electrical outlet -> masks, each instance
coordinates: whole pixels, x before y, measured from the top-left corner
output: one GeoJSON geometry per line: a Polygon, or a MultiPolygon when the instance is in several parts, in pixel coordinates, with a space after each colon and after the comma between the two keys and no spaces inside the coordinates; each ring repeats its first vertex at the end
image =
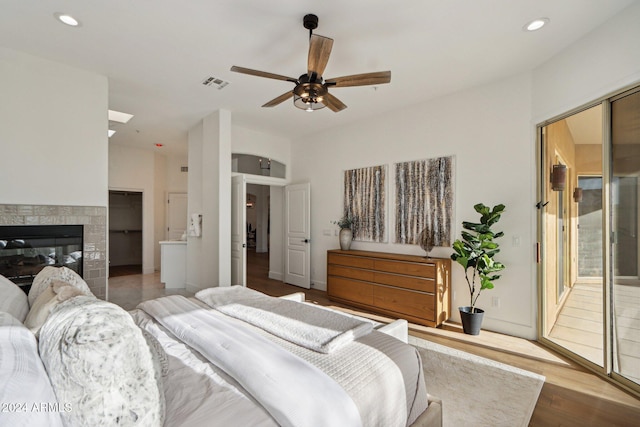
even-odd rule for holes
{"type": "Polygon", "coordinates": [[[493,298],[492,296],[491,306],[496,308],[500,308],[500,298],[495,296],[493,298]]]}

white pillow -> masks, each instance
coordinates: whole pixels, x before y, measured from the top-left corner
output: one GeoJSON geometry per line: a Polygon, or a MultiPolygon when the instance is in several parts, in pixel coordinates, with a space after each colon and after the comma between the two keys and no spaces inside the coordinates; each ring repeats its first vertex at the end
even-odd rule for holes
{"type": "Polygon", "coordinates": [[[27,296],[23,290],[17,285],[5,277],[0,274],[0,311],[9,313],[22,323],[25,319],[29,310],[29,305],[27,296]]]}
{"type": "Polygon", "coordinates": [[[38,296],[50,285],[52,281],[57,280],[65,282],[79,289],[87,295],[93,295],[86,282],[74,271],[66,267],[60,267],[46,266],[37,274],[33,281],[28,297],[29,305],[33,305],[38,296]]]}
{"type": "Polygon", "coordinates": [[[38,347],[34,335],[16,319],[9,314],[0,312],[0,401],[3,405],[0,415],[0,426],[19,426],[62,427],[60,412],[72,410],[72,408],[58,402],[44,367],[38,353],[38,347]]]}
{"type": "Polygon", "coordinates": [[[76,296],[85,295],[81,290],[65,282],[57,280],[52,280],[50,285],[37,297],[24,321],[24,325],[37,337],[39,336],[39,330],[45,322],[50,314],[57,305],[66,300],[76,296]]]}
{"type": "Polygon", "coordinates": [[[59,401],[71,403],[73,411],[61,414],[67,426],[85,426],[116,425],[120,427],[133,426],[162,426],[164,419],[164,402],[161,388],[157,382],[158,374],[149,348],[140,330],[126,311],[115,305],[89,296],[78,296],[58,304],[40,330],[40,353],[59,401]]]}

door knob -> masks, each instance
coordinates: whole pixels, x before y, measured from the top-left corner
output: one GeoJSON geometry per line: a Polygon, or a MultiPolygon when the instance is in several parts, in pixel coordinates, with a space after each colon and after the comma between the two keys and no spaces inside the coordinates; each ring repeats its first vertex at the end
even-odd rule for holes
{"type": "Polygon", "coordinates": [[[303,240],[302,241],[302,242],[307,243],[311,242],[310,241],[310,239],[305,239],[303,240]]]}

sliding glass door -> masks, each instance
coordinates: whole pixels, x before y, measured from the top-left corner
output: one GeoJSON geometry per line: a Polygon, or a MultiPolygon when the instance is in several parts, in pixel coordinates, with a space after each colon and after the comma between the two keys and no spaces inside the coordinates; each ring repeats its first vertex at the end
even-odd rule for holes
{"type": "Polygon", "coordinates": [[[640,92],[625,94],[611,102],[611,185],[610,204],[611,226],[611,268],[612,344],[612,372],[640,385],[640,279],[638,275],[639,255],[639,225],[640,128],[640,92]]]}
{"type": "Polygon", "coordinates": [[[604,366],[604,337],[603,296],[604,278],[602,266],[603,253],[602,248],[602,107],[598,105],[541,127],[543,170],[541,184],[543,205],[541,211],[544,227],[543,253],[544,271],[543,313],[544,325],[542,336],[549,341],[600,368],[604,366]],[[553,176],[558,166],[566,167],[564,177],[553,176]]]}
{"type": "Polygon", "coordinates": [[[622,385],[640,393],[640,91],[639,87],[539,126],[539,213],[539,231],[540,341],[558,350],[591,369],[611,377],[622,385]],[[562,177],[554,172],[562,166],[564,170],[562,177]]]}

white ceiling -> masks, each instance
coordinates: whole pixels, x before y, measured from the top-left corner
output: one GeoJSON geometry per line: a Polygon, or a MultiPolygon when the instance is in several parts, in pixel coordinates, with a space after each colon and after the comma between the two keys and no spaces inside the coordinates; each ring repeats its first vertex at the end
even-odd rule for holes
{"type": "Polygon", "coordinates": [[[127,125],[117,125],[110,143],[153,149],[156,142],[165,144],[164,150],[185,150],[188,130],[201,118],[221,108],[230,110],[235,124],[292,138],[398,109],[535,68],[637,0],[409,0],[398,2],[383,0],[280,0],[271,2],[251,0],[110,0],[106,1],[64,0],[31,1],[21,0],[0,0],[0,45],[103,74],[109,78],[109,107],[136,115],[127,125]],[[291,83],[229,72],[232,64],[297,78],[306,71],[308,32],[302,25],[302,17],[309,12],[321,18],[316,33],[336,40],[324,78],[367,72],[392,70],[392,83],[376,87],[334,88],[331,92],[349,107],[336,114],[327,108],[310,114],[295,108],[289,101],[267,110],[260,105],[293,88],[291,83]],[[550,17],[550,25],[531,34],[522,30],[524,24],[537,17],[550,17]],[[83,23],[79,28],[67,27],[53,18],[55,11],[71,14],[83,23]],[[231,82],[223,89],[202,86],[201,82],[210,75],[231,82]]]}

